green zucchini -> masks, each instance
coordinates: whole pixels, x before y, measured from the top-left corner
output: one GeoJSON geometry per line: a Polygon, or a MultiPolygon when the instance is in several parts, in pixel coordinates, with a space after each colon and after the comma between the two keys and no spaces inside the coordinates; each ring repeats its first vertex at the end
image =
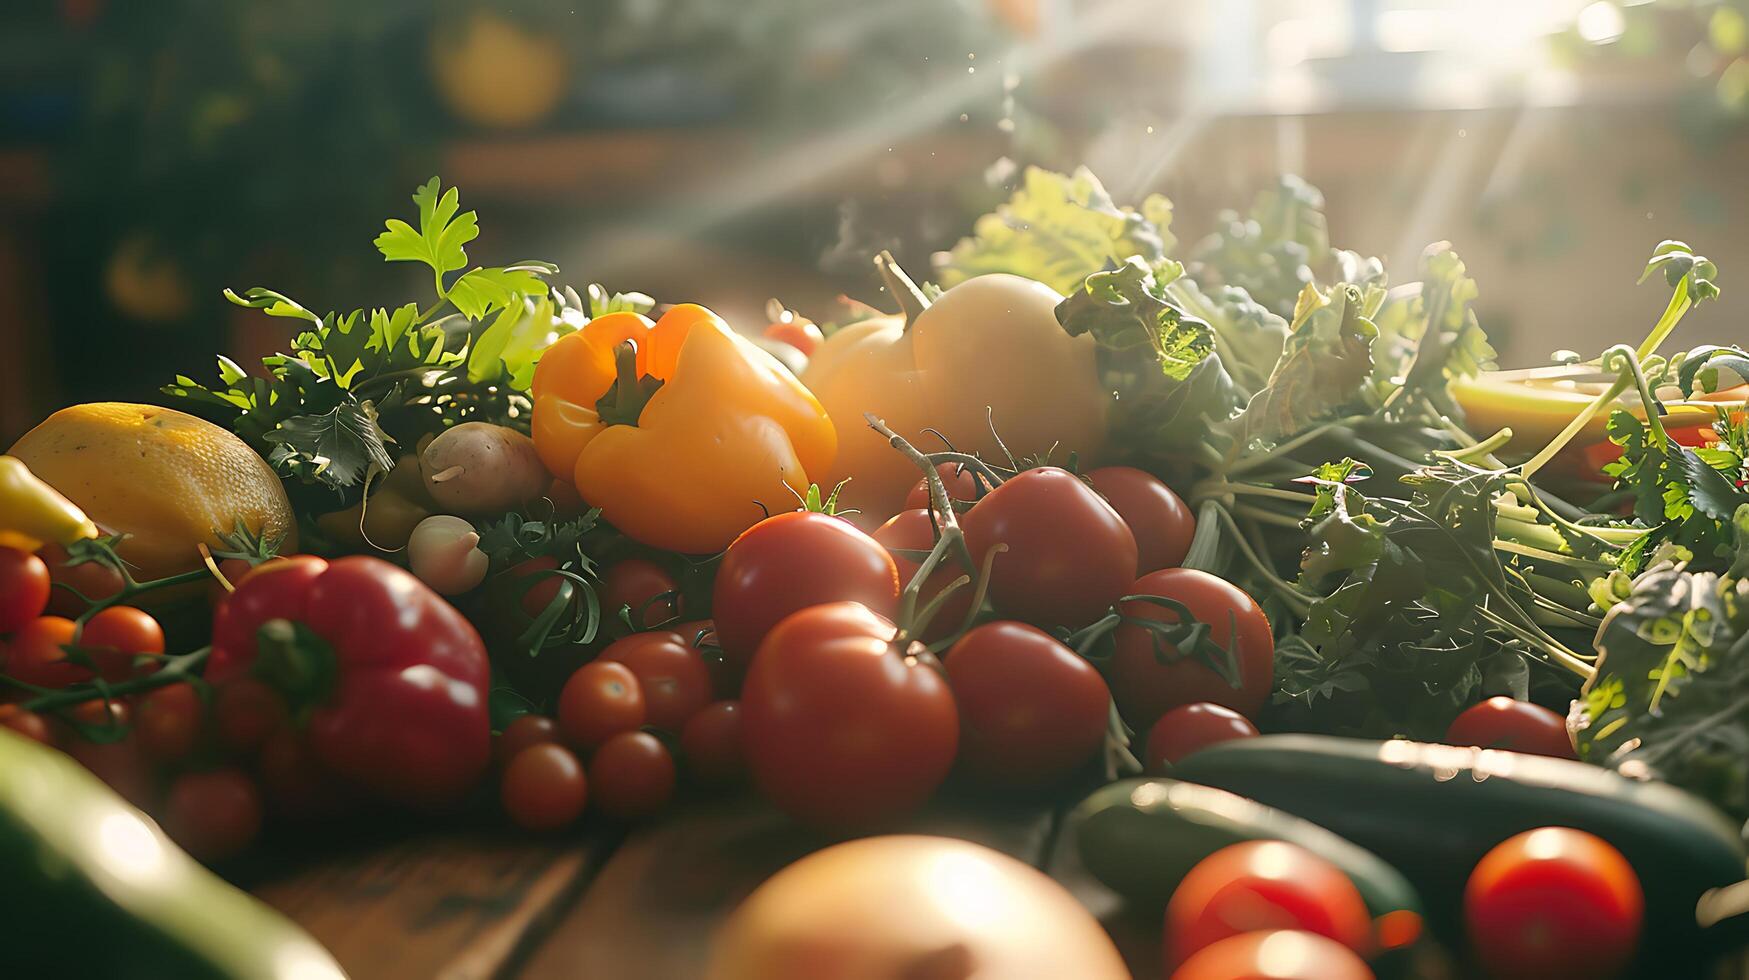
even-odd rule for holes
{"type": "Polygon", "coordinates": [[[1197,863],[1218,849],[1249,840],[1279,840],[1296,844],[1332,862],[1353,881],[1375,919],[1400,910],[1420,915],[1420,902],[1412,885],[1396,870],[1376,856],[1314,823],[1221,790],[1170,779],[1132,779],[1113,783],[1094,792],[1071,812],[1068,824],[1084,867],[1104,884],[1129,899],[1149,905],[1164,905],[1177,885],[1197,863]]]}
{"type": "Polygon", "coordinates": [[[0,920],[9,977],[111,977],[143,980],[344,980],[345,974],[327,952],[299,928],[262,903],[216,877],[175,846],[150,820],[132,808],[69,757],[0,727],[0,920]]]}
{"type": "Polygon", "coordinates": [[[1642,952],[1663,968],[1710,954],[1694,912],[1703,893],[1744,879],[1746,856],[1738,828],[1708,803],[1664,783],[1636,781],[1591,764],[1499,751],[1398,741],[1383,742],[1310,735],[1274,735],[1217,744],[1193,754],[1175,766],[1174,777],[1227,790],[1308,819],[1371,851],[1405,874],[1427,903],[1433,925],[1458,936],[1463,889],[1472,868],[1492,847],[1519,833],[1544,826],[1566,826],[1592,833],[1618,848],[1636,870],[1647,898],[1642,952]]]}

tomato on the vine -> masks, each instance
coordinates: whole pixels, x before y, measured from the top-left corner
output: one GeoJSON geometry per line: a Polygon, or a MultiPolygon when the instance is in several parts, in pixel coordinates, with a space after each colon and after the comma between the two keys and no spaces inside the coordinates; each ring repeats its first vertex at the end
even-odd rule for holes
{"type": "Polygon", "coordinates": [[[494,755],[501,764],[506,764],[524,749],[537,744],[558,743],[561,739],[561,734],[555,721],[549,717],[533,713],[522,715],[511,721],[494,739],[494,755]]]}
{"type": "MultiPolygon", "coordinates": [[[[889,551],[898,571],[901,587],[907,586],[920,567],[920,562],[899,552],[928,552],[935,546],[935,534],[930,512],[925,509],[909,509],[899,513],[873,532],[872,537],[889,551]]],[[[945,638],[958,630],[970,611],[975,591],[969,582],[960,585],[945,601],[921,632],[920,638],[927,642],[945,638]]],[[[967,574],[950,553],[942,559],[920,588],[918,599],[919,608],[940,596],[955,580],[967,574]]]]}
{"type": "Polygon", "coordinates": [[[1094,489],[1110,503],[1132,532],[1136,540],[1138,555],[1138,574],[1181,565],[1195,535],[1195,518],[1183,500],[1163,482],[1149,473],[1132,467],[1112,466],[1092,470],[1085,475],[1094,489]]]}
{"type": "Polygon", "coordinates": [[[54,745],[54,739],[47,721],[42,715],[14,704],[0,704],[0,725],[10,729],[17,733],[46,745],[54,745]]]}
{"type": "Polygon", "coordinates": [[[0,546],[0,634],[10,633],[43,614],[50,599],[51,580],[47,564],[39,556],[14,548],[0,546]]]}
{"type": "Polygon", "coordinates": [[[132,710],[126,701],[96,697],[75,704],[65,709],[63,718],[87,729],[126,730],[131,723],[132,710]]]}
{"type": "Polygon", "coordinates": [[[743,728],[743,714],[738,701],[724,700],[707,705],[686,722],[680,733],[680,744],[688,771],[701,780],[712,783],[727,783],[745,777],[747,767],[743,728]]]}
{"type": "Polygon", "coordinates": [[[1001,621],[976,626],[955,642],[943,659],[959,712],[961,756],[974,773],[1004,784],[1034,786],[1049,783],[1076,769],[1100,750],[1108,728],[1111,697],[1103,678],[1091,664],[1042,630],[1021,622],[1001,621]]]}
{"type": "Polygon", "coordinates": [[[236,768],[184,773],[173,782],[166,798],[163,817],[166,831],[188,852],[204,861],[221,860],[239,853],[255,839],[261,829],[263,808],[260,790],[253,779],[236,768]]]}
{"type": "Polygon", "coordinates": [[[881,616],[896,614],[901,582],[892,556],[877,541],[842,519],[815,512],[799,511],[775,515],[756,524],[740,535],[725,552],[715,578],[712,603],[718,639],[727,661],[743,670],[769,631],[791,613],[826,602],[857,601],[881,616]]]}
{"type": "Polygon", "coordinates": [[[184,681],[151,690],[139,699],[135,710],[134,727],[142,748],[147,754],[160,761],[175,761],[186,757],[193,752],[201,732],[203,707],[200,696],[192,684],[184,681]]]}
{"type": "Polygon", "coordinates": [[[1229,845],[1205,857],[1180,881],[1169,902],[1165,916],[1166,962],[1182,962],[1210,944],[1244,933],[1282,929],[1303,930],[1330,938],[1364,955],[1371,947],[1371,922],[1364,900],[1350,878],[1334,865],[1298,845],[1276,840],[1255,840],[1229,845]]]}
{"type": "Polygon", "coordinates": [[[661,741],[647,732],[631,731],[615,735],[596,749],[589,761],[588,777],[595,809],[614,817],[627,820],[644,818],[661,810],[672,797],[676,782],[676,769],[671,753],[661,741]]]}
{"type": "Polygon", "coordinates": [[[19,681],[41,687],[62,688],[91,679],[92,671],[71,661],[64,647],[73,643],[77,627],[72,620],[57,616],[40,616],[18,628],[7,645],[6,672],[19,681]]]}
{"type": "Polygon", "coordinates": [[[139,608],[118,605],[102,609],[86,622],[79,636],[79,647],[88,650],[99,675],[111,683],[124,680],[136,674],[135,658],[162,656],[166,650],[163,629],[154,617],[139,608]]]}
{"type": "Polygon", "coordinates": [[[960,520],[973,561],[981,563],[998,544],[1008,548],[993,559],[988,593],[998,612],[1042,626],[1081,627],[1095,620],[1123,595],[1137,574],[1137,547],[1134,535],[1115,510],[1075,475],[1057,467],[1042,467],[1021,472],[990,492],[960,520]]]}
{"type": "Polygon", "coordinates": [[[1506,978],[1615,976],[1629,964],[1635,952],[1643,923],[1644,897],[1640,882],[1628,861],[1614,847],[1592,834],[1566,827],[1546,827],[1515,835],[1488,852],[1471,873],[1464,895],[1465,918],[1472,947],[1491,976],[1506,978]]]}
{"type": "Polygon", "coordinates": [[[626,664],[607,661],[595,661],[581,667],[568,679],[560,693],[557,717],[559,728],[569,742],[579,748],[594,748],[619,733],[635,730],[645,723],[647,716],[646,700],[636,675],[626,664]]]}
{"type": "Polygon", "coordinates": [[[67,753],[124,799],[141,809],[152,810],[157,788],[149,761],[144,757],[136,736],[130,731],[115,741],[95,742],[75,737],[60,740],[67,753]]]}
{"type": "Polygon", "coordinates": [[[573,823],[583,812],[588,796],[588,784],[583,767],[569,749],[553,743],[540,743],[527,746],[510,758],[502,777],[500,791],[502,806],[512,822],[527,830],[548,831],[560,829],[573,823]]]}
{"type": "Polygon", "coordinates": [[[1577,759],[1563,716],[1551,710],[1535,704],[1497,695],[1473,705],[1457,716],[1446,731],[1445,741],[1453,745],[1500,749],[1567,759],[1577,759]]]}
{"type": "MultiPolygon", "coordinates": [[[[971,469],[963,464],[951,462],[936,464],[936,470],[950,499],[969,502],[977,499],[978,479],[971,469]]],[[[920,478],[909,492],[905,502],[905,509],[929,509],[931,504],[928,478],[920,478]]]]}
{"type": "Polygon", "coordinates": [[[1245,932],[1209,945],[1190,958],[1171,974],[1171,980],[1374,980],[1374,974],[1362,958],[1340,943],[1311,932],[1292,930],[1245,932]]]}
{"type": "Polygon", "coordinates": [[[640,558],[626,558],[608,567],[602,577],[600,600],[603,615],[612,623],[618,624],[621,609],[628,609],[634,629],[646,629],[674,618],[678,609],[675,579],[666,569],[654,562],[640,558]]]}
{"type": "Polygon", "coordinates": [[[1197,702],[1169,709],[1157,719],[1147,733],[1145,762],[1149,772],[1162,773],[1169,771],[1171,766],[1194,752],[1211,745],[1230,740],[1258,736],[1259,732],[1253,723],[1243,715],[1225,706],[1207,702],[1197,702]]]}
{"type": "Polygon", "coordinates": [[[48,567],[53,588],[49,599],[48,610],[52,614],[71,617],[79,615],[87,608],[89,603],[107,599],[120,592],[125,584],[122,574],[113,567],[98,561],[86,561],[69,565],[69,554],[60,544],[48,544],[38,553],[48,567]]]}
{"type": "Polygon", "coordinates": [[[564,578],[554,573],[561,564],[554,556],[537,556],[515,564],[502,573],[501,579],[514,596],[522,613],[530,620],[537,619],[550,604],[559,596],[564,578]]]}
{"type": "MultiPolygon", "coordinates": [[[[1109,669],[1119,708],[1130,725],[1144,731],[1169,709],[1194,702],[1213,702],[1254,718],[1269,695],[1274,669],[1274,639],[1267,617],[1254,599],[1242,589],[1214,575],[1195,569],[1171,568],[1152,572],[1139,578],[1127,591],[1132,595],[1154,595],[1183,606],[1196,621],[1206,625],[1202,650],[1183,650],[1145,626],[1127,621],[1114,630],[1115,651],[1109,669]],[[1204,660],[1210,657],[1229,657],[1239,683],[1235,686],[1204,660]]],[[[1128,619],[1177,624],[1180,616],[1167,606],[1139,599],[1123,603],[1120,612],[1128,619]]]]}
{"type": "Polygon", "coordinates": [[[634,633],[613,642],[600,653],[598,662],[621,662],[636,675],[646,708],[644,723],[672,732],[679,732],[688,719],[712,700],[713,685],[709,669],[701,654],[677,633],[663,630],[634,633]]]}
{"type": "Polygon", "coordinates": [[[931,795],[950,771],[958,744],[959,720],[954,697],[934,658],[918,642],[901,649],[893,623],[857,602],[836,602],[810,607],[785,618],[766,637],[754,658],[743,689],[744,734],[750,771],[758,788],[780,808],[806,822],[829,826],[875,825],[913,810],[931,795]]]}

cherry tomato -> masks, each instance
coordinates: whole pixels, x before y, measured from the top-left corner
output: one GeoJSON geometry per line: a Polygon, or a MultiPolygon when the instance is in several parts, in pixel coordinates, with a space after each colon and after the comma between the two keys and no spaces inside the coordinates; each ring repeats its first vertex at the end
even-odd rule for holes
{"type": "Polygon", "coordinates": [[[132,712],[127,702],[116,700],[106,700],[100,697],[77,703],[66,709],[65,718],[81,726],[96,729],[125,729],[130,723],[132,712]]]}
{"type": "Polygon", "coordinates": [[[92,674],[89,669],[69,661],[64,647],[73,643],[76,626],[72,620],[57,616],[42,616],[25,624],[16,631],[8,645],[6,667],[7,673],[17,680],[42,687],[62,688],[91,679],[92,674]]]}
{"type": "Polygon", "coordinates": [[[1134,536],[1117,512],[1075,475],[1054,466],[1023,471],[989,493],[960,520],[973,559],[981,563],[998,543],[1009,549],[994,559],[988,595],[999,612],[1043,626],[1081,627],[1095,620],[1124,594],[1136,575],[1137,548],[1134,536]]]}
{"type": "Polygon", "coordinates": [[[588,795],[584,769],[572,752],[562,746],[548,742],[527,746],[513,756],[505,768],[500,787],[502,806],[512,822],[525,829],[535,831],[557,830],[572,824],[583,812],[588,795]]]}
{"type": "Polygon", "coordinates": [[[588,770],[595,809],[621,820],[641,819],[659,812],[672,798],[676,782],[676,767],[671,754],[663,742],[647,732],[621,732],[602,744],[591,757],[588,770]]]}
{"type": "Polygon", "coordinates": [[[43,614],[50,598],[51,581],[47,564],[39,556],[9,547],[0,547],[0,634],[9,633],[43,614]]]}
{"type": "Polygon", "coordinates": [[[1206,702],[1198,702],[1173,708],[1161,715],[1148,732],[1146,743],[1146,764],[1149,772],[1162,773],[1169,771],[1172,765],[1198,750],[1220,742],[1258,736],[1259,732],[1249,719],[1228,707],[1206,702]]]}
{"type": "Polygon", "coordinates": [[[958,640],[945,655],[946,673],[958,707],[962,757],[974,773],[1004,784],[1034,786],[1048,784],[1076,769],[1100,750],[1108,728],[1111,697],[1103,678],[1091,664],[1042,630],[1024,623],[1000,621],[977,626],[958,640]]]}
{"type": "MultiPolygon", "coordinates": [[[[970,468],[962,464],[948,462],[935,465],[950,499],[970,502],[976,500],[979,486],[978,479],[970,468]]],[[[930,509],[930,489],[926,478],[920,478],[907,495],[905,509],[930,509]]]]}
{"type": "Polygon", "coordinates": [[[611,623],[618,624],[621,608],[629,608],[634,628],[646,629],[674,618],[676,613],[675,579],[663,568],[654,562],[638,558],[628,558],[615,563],[603,575],[600,598],[603,616],[611,623]]]}
{"type": "Polygon", "coordinates": [[[0,725],[45,745],[54,745],[54,739],[47,721],[38,713],[22,708],[15,704],[2,704],[0,708],[0,725]]]}
{"type": "Polygon", "coordinates": [[[645,723],[672,732],[679,732],[688,719],[712,700],[713,685],[709,669],[699,651],[685,642],[680,634],[667,631],[652,631],[631,634],[612,643],[600,654],[598,661],[623,663],[636,675],[646,706],[645,723]]]}
{"type": "Polygon", "coordinates": [[[1179,963],[1215,942],[1243,933],[1281,929],[1303,930],[1330,938],[1364,955],[1371,946],[1371,923],[1365,903],[1352,881],[1336,866],[1299,846],[1281,841],[1255,840],[1226,846],[1200,861],[1176,887],[1165,914],[1166,962],[1179,963]]]}
{"type": "Polygon", "coordinates": [[[253,677],[243,676],[226,681],[215,688],[213,711],[215,732],[222,744],[240,752],[251,752],[262,746],[279,729],[287,723],[289,708],[283,696],[265,683],[253,677]]]}
{"type": "MultiPolygon", "coordinates": [[[[888,550],[896,566],[902,588],[908,585],[921,564],[916,560],[900,555],[900,551],[929,552],[935,545],[932,517],[927,509],[910,509],[895,515],[873,533],[872,537],[888,550]]],[[[969,581],[958,587],[948,598],[919,635],[928,644],[957,632],[970,611],[975,590],[969,581]]],[[[940,562],[921,588],[918,601],[920,607],[937,597],[958,578],[968,574],[950,554],[940,562]]]]}
{"type": "Polygon", "coordinates": [[[175,761],[186,757],[193,752],[200,734],[203,708],[199,694],[189,682],[180,682],[149,691],[137,703],[134,725],[142,750],[159,761],[175,761]]]}
{"type": "Polygon", "coordinates": [[[100,676],[111,682],[121,681],[144,671],[135,668],[136,657],[160,657],[165,651],[164,633],[156,619],[142,610],[127,606],[113,606],[102,610],[86,622],[78,640],[79,647],[88,649],[100,676]]]}
{"type": "Polygon", "coordinates": [[[524,749],[534,745],[560,742],[561,737],[557,724],[549,717],[536,714],[525,714],[514,719],[494,739],[494,754],[501,764],[507,764],[524,749]]]}
{"type": "Polygon", "coordinates": [[[1472,870],[1464,895],[1465,916],[1472,947],[1491,977],[1614,977],[1627,967],[1635,952],[1642,926],[1644,903],[1642,888],[1631,866],[1615,848],[1593,835],[1572,828],[1547,827],[1518,834],[1492,849],[1472,870]]]}
{"type": "Polygon", "coordinates": [[[731,700],[715,702],[698,711],[686,723],[680,732],[680,744],[689,772],[702,781],[710,783],[730,783],[745,778],[747,766],[743,729],[743,715],[739,702],[731,700]]]}
{"type": "Polygon", "coordinates": [[[537,619],[559,594],[563,578],[557,575],[542,574],[559,568],[559,561],[553,556],[541,556],[528,559],[512,566],[503,573],[503,579],[517,599],[521,611],[530,620],[537,619]]]}
{"type": "Polygon", "coordinates": [[[713,609],[719,642],[729,663],[743,670],[769,630],[790,613],[826,602],[858,601],[880,616],[896,614],[900,583],[894,560],[878,542],[842,519],[813,512],[789,512],[767,518],[742,533],[725,552],[714,582],[713,609]]]}
{"type": "Polygon", "coordinates": [[[88,606],[87,600],[94,601],[110,598],[122,590],[124,581],[119,571],[101,562],[88,561],[70,565],[66,549],[59,544],[49,544],[38,553],[48,566],[52,585],[48,609],[51,614],[73,617],[83,612],[88,606]]]}
{"type": "Polygon", "coordinates": [[[716,641],[714,620],[709,619],[701,619],[676,624],[669,629],[679,635],[690,645],[697,648],[709,645],[715,645],[716,641]]]}
{"type": "Polygon", "coordinates": [[[1474,705],[1459,714],[1447,730],[1445,741],[1454,745],[1501,749],[1567,759],[1577,759],[1563,717],[1542,706],[1497,695],[1474,705]]]}
{"type": "Polygon", "coordinates": [[[647,715],[646,701],[637,677],[629,667],[617,662],[597,661],[585,665],[572,674],[561,691],[557,716],[559,728],[569,742],[579,748],[594,748],[616,734],[637,729],[645,722],[647,715]]]}
{"type": "Polygon", "coordinates": [[[934,660],[918,642],[905,649],[895,645],[896,630],[891,622],[857,602],[839,602],[809,607],[784,619],[766,637],[755,656],[742,693],[748,764],[757,787],[781,809],[804,821],[825,826],[867,826],[905,814],[926,801],[947,775],[957,750],[959,722],[953,694],[934,660]]]}
{"type": "MultiPolygon", "coordinates": [[[[1181,603],[1196,620],[1208,625],[1207,636],[1218,646],[1229,651],[1238,668],[1239,686],[1235,687],[1195,655],[1184,655],[1146,628],[1126,623],[1114,631],[1115,652],[1108,672],[1123,716],[1139,731],[1150,727],[1167,709],[1203,701],[1223,705],[1253,719],[1268,697],[1273,677],[1274,643],[1270,623],[1252,596],[1215,575],[1192,569],[1173,568],[1147,573],[1127,589],[1130,594],[1159,596],[1181,603]]],[[[1125,617],[1175,623],[1179,617],[1168,608],[1141,599],[1125,603],[1120,611],[1125,617]]]]}
{"type": "Polygon", "coordinates": [[[1147,472],[1132,467],[1114,466],[1095,469],[1085,475],[1094,489],[1110,503],[1131,530],[1137,542],[1139,574],[1181,565],[1195,535],[1195,518],[1183,500],[1163,482],[1147,472]]]}
{"type": "Polygon", "coordinates": [[[155,802],[156,790],[150,762],[145,758],[133,733],[129,732],[117,741],[97,743],[74,737],[61,741],[67,753],[124,799],[140,809],[152,810],[155,802]]]}
{"type": "Polygon", "coordinates": [[[238,854],[255,839],[261,829],[263,810],[261,794],[254,780],[240,770],[228,768],[183,774],[172,783],[164,806],[164,827],[171,837],[189,853],[204,861],[216,861],[238,854]]]}
{"type": "Polygon", "coordinates": [[[805,355],[811,356],[824,339],[823,334],[818,326],[806,320],[792,318],[771,323],[764,329],[763,336],[789,345],[805,355]]]}
{"type": "Polygon", "coordinates": [[[1282,930],[1243,933],[1211,944],[1186,961],[1171,974],[1171,980],[1374,980],[1374,973],[1360,957],[1343,945],[1320,935],[1304,931],[1282,930]]]}

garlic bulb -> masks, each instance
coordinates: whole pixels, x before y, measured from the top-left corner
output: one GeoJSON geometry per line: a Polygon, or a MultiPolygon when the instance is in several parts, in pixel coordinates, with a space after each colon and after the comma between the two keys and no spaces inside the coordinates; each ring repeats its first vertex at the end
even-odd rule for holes
{"type": "Polygon", "coordinates": [[[424,519],[414,529],[407,544],[409,565],[413,574],[443,596],[452,596],[467,592],[480,584],[487,574],[489,559],[478,547],[480,536],[472,524],[461,518],[445,515],[434,515],[424,519]]]}

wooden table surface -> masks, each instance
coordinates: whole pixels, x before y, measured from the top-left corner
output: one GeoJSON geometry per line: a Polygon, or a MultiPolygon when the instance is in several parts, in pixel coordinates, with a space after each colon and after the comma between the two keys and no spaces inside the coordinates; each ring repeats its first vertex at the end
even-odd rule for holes
{"type": "MultiPolygon", "coordinates": [[[[384,845],[299,842],[313,851],[283,861],[284,868],[244,876],[252,892],[297,921],[328,947],[355,980],[386,978],[524,978],[528,980],[683,980],[701,975],[713,933],[742,898],[781,867],[834,841],[805,830],[751,795],[681,801],[662,819],[628,830],[588,829],[566,837],[531,837],[500,828],[473,830],[415,829],[384,845]]],[[[1138,978],[1159,976],[1157,919],[1124,910],[1116,897],[1082,873],[1068,841],[1060,839],[1061,807],[1040,803],[995,803],[948,797],[893,831],[966,838],[1023,859],[1059,879],[1107,924],[1138,978]]]]}

